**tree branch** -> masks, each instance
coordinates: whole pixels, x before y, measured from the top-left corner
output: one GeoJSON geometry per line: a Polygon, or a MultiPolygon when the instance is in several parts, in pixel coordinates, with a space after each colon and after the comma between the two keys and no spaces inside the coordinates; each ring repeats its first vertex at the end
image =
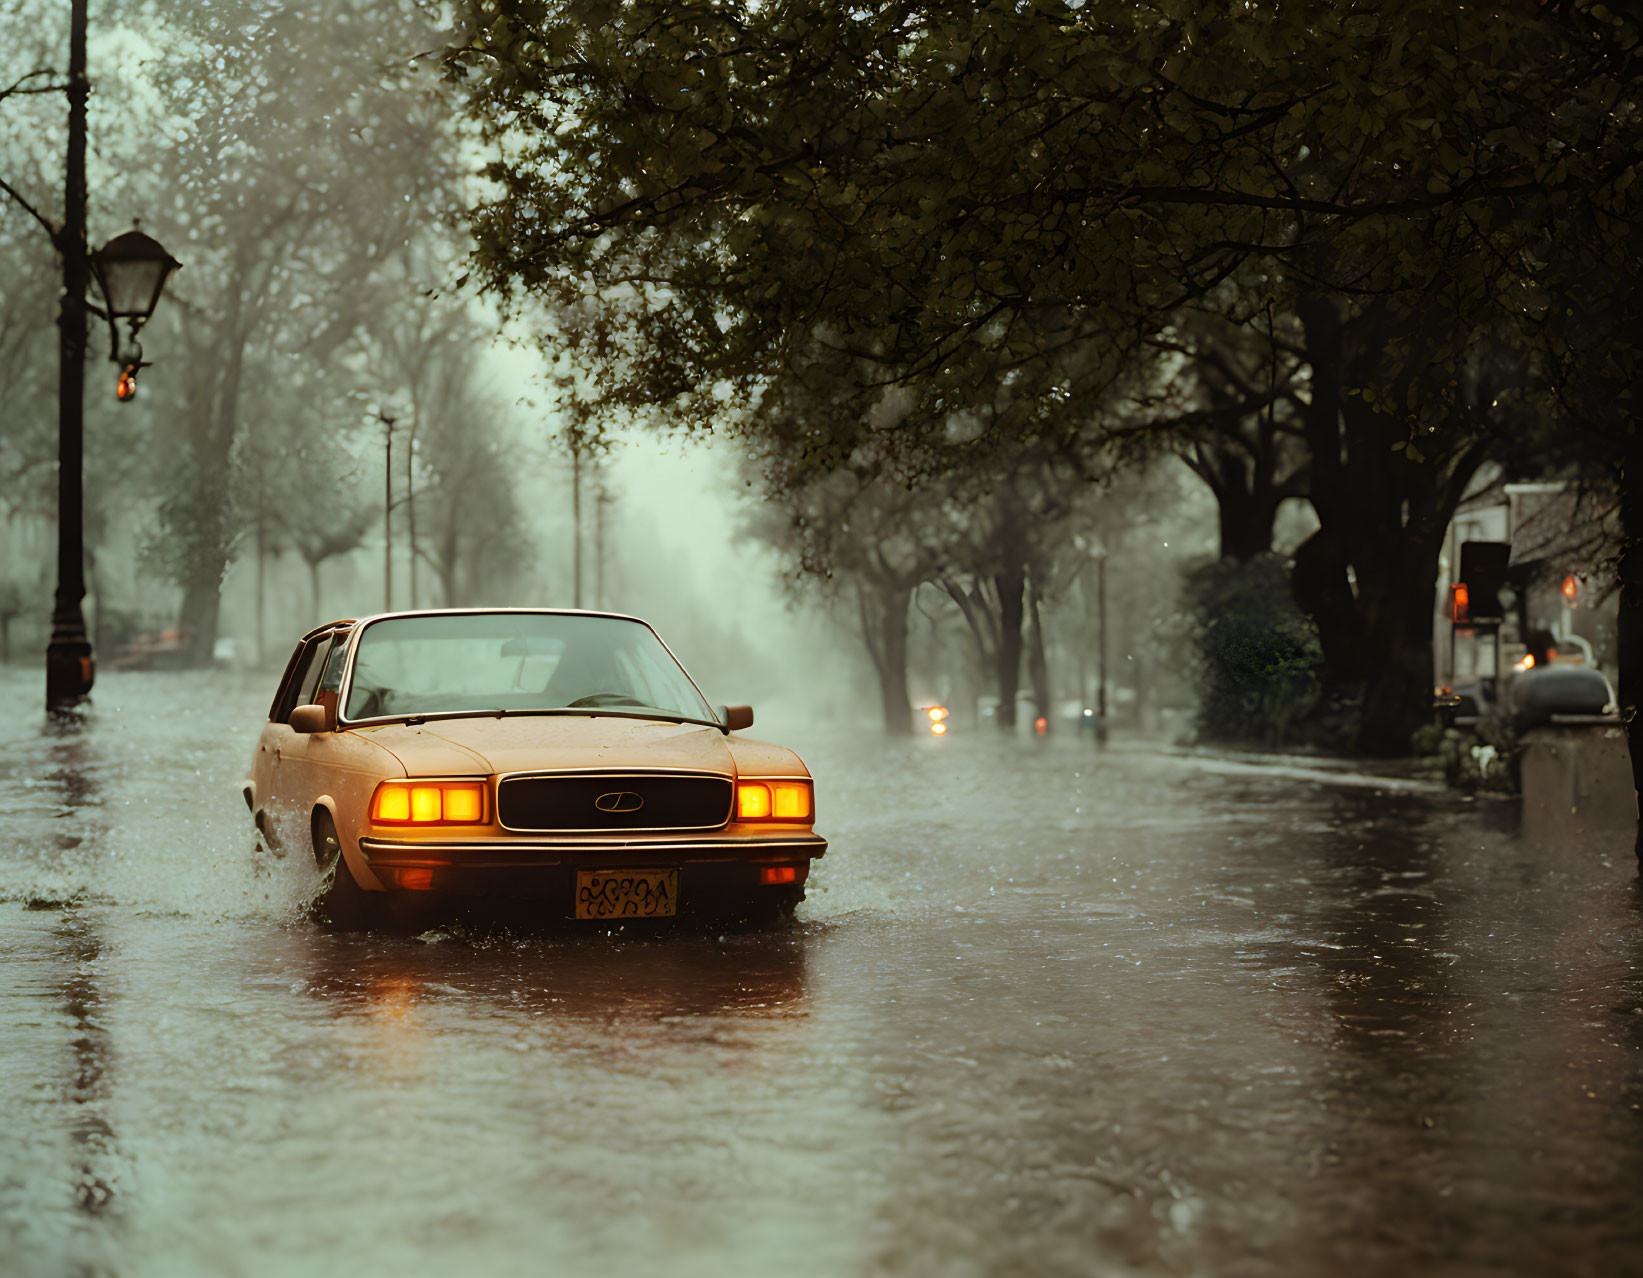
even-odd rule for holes
{"type": "Polygon", "coordinates": [[[46,231],[55,246],[57,242],[60,232],[48,219],[16,190],[2,179],[0,179],[0,191],[7,195],[28,214],[36,220],[46,231]]]}

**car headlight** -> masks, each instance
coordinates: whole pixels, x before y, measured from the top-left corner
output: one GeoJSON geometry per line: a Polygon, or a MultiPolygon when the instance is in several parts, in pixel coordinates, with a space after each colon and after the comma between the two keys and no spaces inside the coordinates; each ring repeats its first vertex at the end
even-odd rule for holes
{"type": "Polygon", "coordinates": [[[476,824],[482,822],[484,811],[484,783],[469,781],[439,781],[410,780],[382,782],[373,796],[370,810],[372,822],[386,824],[476,824]]]}
{"type": "Polygon", "coordinates": [[[782,780],[738,781],[736,791],[737,820],[746,821],[810,821],[813,817],[812,785],[809,781],[782,780]]]}

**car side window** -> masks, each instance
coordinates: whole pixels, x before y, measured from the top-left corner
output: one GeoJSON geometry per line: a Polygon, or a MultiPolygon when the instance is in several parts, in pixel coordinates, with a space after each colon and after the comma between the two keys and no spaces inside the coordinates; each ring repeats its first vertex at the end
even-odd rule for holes
{"type": "Polygon", "coordinates": [[[308,654],[308,645],[300,642],[293,651],[278,686],[269,711],[270,721],[279,721],[281,717],[281,708],[286,702],[290,693],[303,673],[302,664],[304,659],[308,654]]]}
{"type": "Polygon", "coordinates": [[[296,653],[271,711],[270,719],[277,722],[287,722],[292,711],[298,705],[307,704],[320,673],[327,637],[322,637],[302,644],[296,653]]]}
{"type": "Polygon", "coordinates": [[[324,670],[319,680],[316,697],[327,693],[335,694],[339,690],[345,664],[349,636],[344,632],[336,636],[324,665],[324,670]]]}
{"type": "Polygon", "coordinates": [[[324,658],[330,637],[323,637],[314,642],[308,667],[299,686],[299,692],[292,704],[291,709],[299,705],[313,704],[316,690],[324,664],[324,658]]]}
{"type": "Polygon", "coordinates": [[[313,695],[314,703],[326,709],[329,721],[334,724],[339,708],[339,690],[346,662],[349,635],[347,631],[336,634],[324,664],[323,672],[313,695]]]}

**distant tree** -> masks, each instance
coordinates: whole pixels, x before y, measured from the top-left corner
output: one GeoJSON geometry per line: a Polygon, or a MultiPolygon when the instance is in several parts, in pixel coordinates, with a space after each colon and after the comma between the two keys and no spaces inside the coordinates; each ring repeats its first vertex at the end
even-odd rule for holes
{"type": "MultiPolygon", "coordinates": [[[[460,255],[460,246],[448,235],[426,230],[407,239],[381,272],[376,287],[381,304],[363,318],[355,336],[365,364],[373,405],[395,418],[397,470],[393,488],[403,491],[395,502],[410,549],[408,595],[412,608],[419,604],[417,566],[427,557],[421,549],[417,502],[427,478],[421,469],[421,435],[438,427],[431,418],[451,412],[457,399],[468,392],[473,363],[497,338],[497,324],[469,296],[441,291],[455,273],[453,263],[460,255]]],[[[500,420],[483,414],[467,422],[475,446],[492,442],[500,420]]]]}
{"type": "Polygon", "coordinates": [[[32,606],[39,607],[42,601],[29,599],[16,581],[8,579],[0,583],[0,663],[8,664],[12,661],[11,642],[11,626],[17,617],[25,614],[32,606]]]}
{"type": "Polygon", "coordinates": [[[305,519],[300,511],[285,510],[279,518],[281,526],[307,567],[310,578],[310,617],[316,626],[326,620],[321,611],[321,587],[320,568],[328,561],[348,554],[359,548],[375,517],[375,513],[359,506],[351,511],[320,505],[305,519]]]}
{"type": "MultiPolygon", "coordinates": [[[[251,451],[243,464],[257,467],[241,486],[257,490],[258,520],[265,519],[302,560],[308,570],[310,589],[309,619],[316,626],[327,619],[321,614],[321,568],[325,563],[357,550],[381,514],[379,495],[366,489],[347,434],[334,424],[345,412],[321,387],[291,388],[279,401],[290,419],[281,433],[283,447],[260,455],[251,451]]],[[[263,539],[272,547],[272,537],[263,539]]]]}
{"type": "MultiPolygon", "coordinates": [[[[164,329],[165,371],[156,370],[151,383],[178,404],[171,465],[150,560],[182,588],[180,627],[190,637],[196,659],[208,660],[216,632],[221,581],[258,509],[239,462],[248,422],[278,429],[261,411],[258,392],[298,367],[310,378],[358,379],[362,371],[348,362],[348,338],[384,299],[375,291],[384,267],[404,242],[448,209],[456,170],[449,117],[437,89],[410,61],[436,38],[421,5],[397,4],[388,22],[382,6],[355,0],[311,10],[231,0],[204,7],[139,6],[178,55],[150,65],[155,133],[169,142],[154,153],[141,186],[150,227],[187,265],[177,278],[164,329]]],[[[279,448],[278,439],[262,438],[263,450],[279,448]]]]}
{"type": "Polygon", "coordinates": [[[525,576],[538,557],[529,546],[515,481],[519,465],[519,453],[507,430],[512,409],[486,384],[482,363],[486,349],[464,339],[432,343],[425,349],[426,378],[417,401],[417,502],[419,529],[418,555],[436,571],[444,607],[496,598],[525,576]]]}
{"type": "Polygon", "coordinates": [[[876,673],[886,732],[903,737],[913,730],[908,678],[909,609],[917,587],[935,578],[952,549],[953,531],[939,496],[928,491],[912,491],[870,468],[844,468],[791,487],[779,487],[762,495],[746,523],[747,530],[777,550],[792,568],[787,581],[800,593],[818,594],[846,610],[876,673]]]}
{"type": "Polygon", "coordinates": [[[56,312],[61,282],[53,280],[51,247],[33,223],[0,203],[0,261],[7,271],[6,304],[0,311],[0,500],[7,514],[55,515],[55,467],[57,459],[56,312]]]}

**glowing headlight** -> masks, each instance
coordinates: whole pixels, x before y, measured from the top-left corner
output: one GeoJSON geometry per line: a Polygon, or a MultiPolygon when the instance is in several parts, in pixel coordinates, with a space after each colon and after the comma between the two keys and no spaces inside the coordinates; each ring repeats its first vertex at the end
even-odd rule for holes
{"type": "Polygon", "coordinates": [[[809,821],[813,815],[811,784],[806,781],[790,781],[772,780],[741,782],[737,784],[737,819],[745,821],[809,821]]]}
{"type": "Polygon", "coordinates": [[[388,824],[476,824],[482,822],[484,809],[484,783],[469,781],[389,781],[379,785],[372,800],[370,817],[374,822],[388,824]]]}

